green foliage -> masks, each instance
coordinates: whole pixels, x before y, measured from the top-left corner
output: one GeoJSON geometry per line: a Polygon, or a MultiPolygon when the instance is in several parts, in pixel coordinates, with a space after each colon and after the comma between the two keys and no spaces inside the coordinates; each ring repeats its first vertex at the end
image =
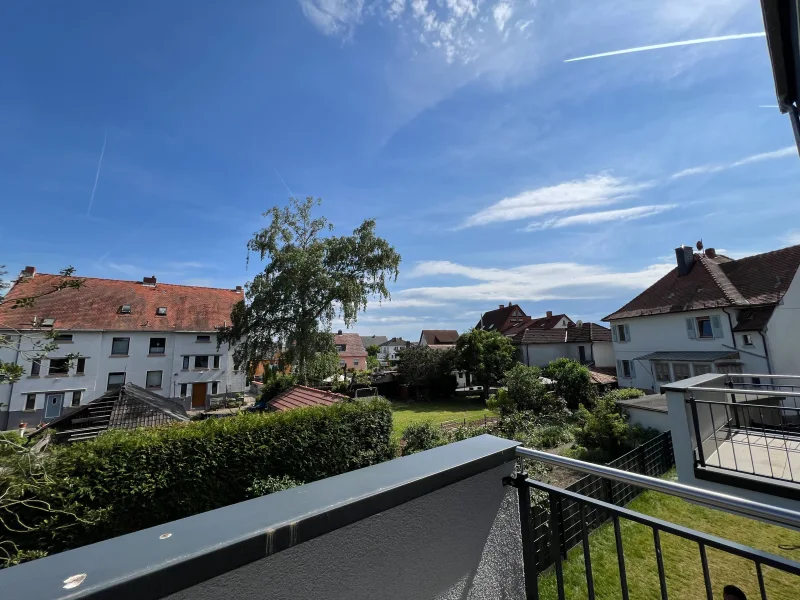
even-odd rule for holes
{"type": "Polygon", "coordinates": [[[378,354],[380,353],[380,349],[378,345],[374,344],[370,344],[366,349],[368,356],[377,358],[378,354]]]}
{"type": "Polygon", "coordinates": [[[541,370],[537,367],[532,367],[518,364],[505,373],[505,383],[508,391],[509,401],[514,410],[532,411],[534,415],[559,415],[566,410],[565,401],[558,395],[551,392],[541,380],[541,370]]]}
{"type": "Polygon", "coordinates": [[[254,480],[250,487],[247,488],[246,493],[249,498],[254,498],[259,497],[298,486],[303,483],[288,476],[282,476],[278,477],[270,476],[263,478],[258,478],[254,480]]]}
{"type": "Polygon", "coordinates": [[[616,401],[636,399],[645,395],[643,391],[637,388],[619,388],[608,392],[604,395],[612,398],[616,401]]]}
{"type": "Polygon", "coordinates": [[[293,374],[275,373],[275,375],[265,382],[262,389],[261,400],[266,402],[274,398],[281,393],[286,390],[297,384],[297,379],[293,374]]]}
{"type": "Polygon", "coordinates": [[[423,422],[410,425],[404,429],[402,437],[405,442],[403,449],[403,455],[409,455],[418,452],[431,449],[448,443],[446,436],[444,436],[440,426],[430,422],[423,422]]]}
{"type": "Polygon", "coordinates": [[[380,363],[377,357],[372,355],[368,355],[367,360],[367,366],[369,370],[375,370],[380,368],[380,363]]]}
{"type": "Polygon", "coordinates": [[[515,363],[515,354],[514,347],[509,339],[500,333],[495,331],[491,332],[478,329],[473,329],[459,337],[456,343],[456,351],[454,364],[456,368],[473,374],[483,387],[483,394],[484,399],[488,398],[489,385],[496,385],[503,377],[505,372],[512,368],[515,363]]]}
{"type": "MultiPolygon", "coordinates": [[[[392,419],[390,404],[382,398],[274,413],[240,414],[235,417],[147,429],[108,431],[93,441],[53,448],[45,457],[50,477],[35,490],[35,500],[48,503],[54,510],[44,513],[23,507],[18,510],[19,517],[35,529],[24,533],[1,531],[0,538],[9,537],[21,550],[55,552],[106,539],[244,500],[262,489],[275,489],[273,485],[313,481],[392,459],[397,451],[391,439],[392,419]]],[[[26,477],[16,465],[6,465],[10,469],[0,469],[0,477],[26,477]]]]}
{"type": "Polygon", "coordinates": [[[410,346],[399,351],[398,372],[409,386],[416,388],[417,396],[423,388],[426,392],[426,396],[436,396],[451,397],[458,383],[452,373],[454,366],[455,354],[453,350],[434,350],[427,346],[410,346]]]}
{"type": "Polygon", "coordinates": [[[332,387],[332,392],[342,394],[347,394],[349,390],[349,383],[347,379],[343,380],[337,380],[333,382],[332,387]]]}
{"type": "Polygon", "coordinates": [[[309,361],[307,368],[307,381],[317,384],[322,382],[326,379],[341,372],[339,365],[339,353],[334,349],[316,353],[309,361]]]}
{"type": "Polygon", "coordinates": [[[246,287],[245,299],[236,305],[231,315],[231,326],[221,329],[217,343],[231,343],[236,367],[282,351],[302,382],[308,381],[308,364],[318,349],[320,335],[324,336],[333,319],[339,315],[347,327],[355,321],[359,312],[366,309],[369,298],[390,299],[387,283],[397,278],[401,258],[394,248],[375,234],[375,220],[365,220],[348,236],[329,235],[333,227],[324,217],[312,218],[312,210],[322,202],[309,197],[304,202],[291,197],[286,207],[273,207],[264,216],[270,219],[269,226],[256,232],[248,244],[248,253],[253,252],[267,262],[266,267],[246,287]]]}
{"type": "Polygon", "coordinates": [[[554,388],[555,393],[566,401],[568,407],[574,411],[580,405],[590,406],[595,396],[595,390],[588,368],[573,360],[565,358],[560,358],[551,362],[544,370],[544,376],[555,381],[554,388]]]}

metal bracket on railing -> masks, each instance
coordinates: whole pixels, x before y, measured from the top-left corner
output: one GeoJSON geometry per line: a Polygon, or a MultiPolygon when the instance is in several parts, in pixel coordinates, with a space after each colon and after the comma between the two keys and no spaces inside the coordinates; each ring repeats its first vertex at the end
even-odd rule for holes
{"type": "Polygon", "coordinates": [[[527,480],[528,476],[527,472],[518,472],[511,476],[507,476],[502,478],[502,482],[503,486],[512,486],[516,488],[524,487],[524,482],[527,480]]]}

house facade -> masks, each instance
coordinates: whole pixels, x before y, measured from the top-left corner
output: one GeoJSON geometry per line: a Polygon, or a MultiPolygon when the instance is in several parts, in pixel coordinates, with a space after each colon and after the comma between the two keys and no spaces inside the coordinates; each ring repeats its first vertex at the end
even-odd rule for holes
{"type": "Polygon", "coordinates": [[[580,322],[566,327],[555,327],[548,329],[528,328],[509,337],[517,348],[517,356],[522,363],[528,366],[546,367],[550,362],[559,358],[568,358],[578,361],[582,364],[600,367],[613,367],[615,363],[610,329],[597,324],[580,322]]]}
{"type": "Polygon", "coordinates": [[[378,357],[380,362],[383,364],[388,365],[396,364],[399,359],[399,353],[404,349],[408,347],[414,346],[418,343],[404,340],[401,338],[394,337],[379,346],[380,350],[378,357]]]}
{"type": "Polygon", "coordinates": [[[796,316],[800,303],[800,287],[795,276],[800,263],[800,245],[736,260],[716,254],[712,248],[697,254],[684,245],[676,250],[676,268],[624,306],[604,319],[610,323],[620,386],[653,390],[657,393],[668,383],[710,373],[800,374],[800,344],[800,321],[796,316]]]}
{"type": "Polygon", "coordinates": [[[242,297],[242,291],[194,287],[158,283],[155,277],[145,277],[142,282],[87,278],[79,289],[68,288],[38,298],[33,306],[14,308],[14,299],[48,292],[60,278],[56,275],[38,274],[29,266],[24,277],[8,293],[0,308],[0,334],[8,337],[16,348],[0,350],[0,360],[20,365],[25,373],[17,383],[0,385],[0,427],[15,430],[21,421],[32,427],[59,417],[65,411],[81,406],[129,382],[163,397],[177,399],[187,408],[206,408],[211,394],[244,391],[245,374],[235,369],[231,350],[226,343],[217,348],[216,339],[217,328],[230,322],[230,311],[242,297]],[[56,330],[58,347],[40,360],[34,360],[35,343],[56,330]]]}
{"type": "Polygon", "coordinates": [[[340,358],[339,365],[343,368],[357,370],[363,370],[367,368],[367,353],[359,335],[355,333],[343,333],[340,329],[335,336],[334,343],[340,358]]]}

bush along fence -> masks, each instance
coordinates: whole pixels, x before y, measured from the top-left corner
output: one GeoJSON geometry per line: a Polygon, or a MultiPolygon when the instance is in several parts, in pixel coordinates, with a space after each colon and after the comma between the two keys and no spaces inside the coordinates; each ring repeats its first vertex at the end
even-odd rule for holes
{"type": "MultiPolygon", "coordinates": [[[[624,455],[608,463],[609,467],[656,477],[663,475],[674,466],[674,458],[671,435],[668,430],[624,455]]],[[[625,506],[643,492],[642,488],[592,475],[587,475],[564,489],[617,506],[625,506]]],[[[533,530],[533,551],[535,555],[537,572],[541,572],[553,563],[553,557],[550,548],[550,512],[547,506],[533,505],[531,511],[533,530]]],[[[577,503],[571,502],[562,506],[559,512],[560,550],[562,558],[566,559],[569,550],[582,542],[580,512],[577,503]]],[[[587,531],[592,532],[610,519],[611,515],[600,509],[593,509],[585,513],[587,531]]]]}

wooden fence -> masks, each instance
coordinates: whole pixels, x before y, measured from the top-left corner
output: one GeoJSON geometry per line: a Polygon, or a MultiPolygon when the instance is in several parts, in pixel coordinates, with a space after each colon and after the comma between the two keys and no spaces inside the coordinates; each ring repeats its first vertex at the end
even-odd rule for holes
{"type": "MultiPolygon", "coordinates": [[[[669,471],[674,466],[674,457],[670,432],[668,431],[652,439],[628,453],[610,462],[608,466],[627,471],[658,477],[669,471]]],[[[587,475],[564,489],[618,506],[625,506],[643,492],[642,488],[592,475],[587,475]]],[[[538,573],[542,571],[552,564],[549,535],[549,509],[543,506],[533,505],[532,510],[534,545],[538,573]]],[[[564,558],[570,549],[581,543],[581,530],[578,504],[565,499],[561,504],[559,529],[561,533],[560,539],[561,553],[564,558]]],[[[604,510],[592,508],[586,511],[587,529],[591,532],[611,518],[604,510]]]]}

